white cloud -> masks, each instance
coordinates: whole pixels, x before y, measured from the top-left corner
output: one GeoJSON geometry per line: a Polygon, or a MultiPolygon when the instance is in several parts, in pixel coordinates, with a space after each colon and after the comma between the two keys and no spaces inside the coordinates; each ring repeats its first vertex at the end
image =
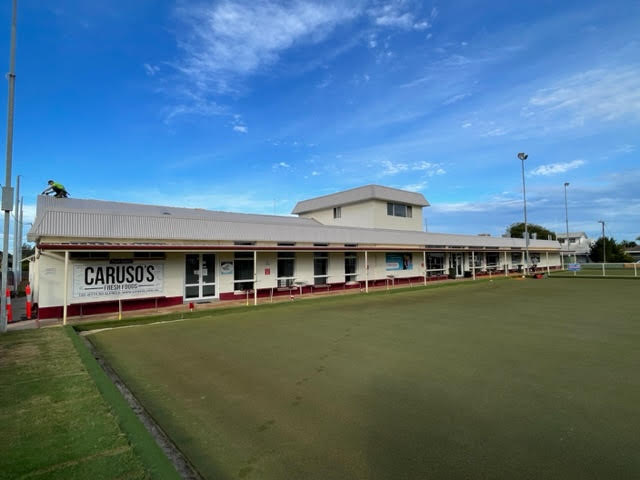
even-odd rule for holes
{"type": "Polygon", "coordinates": [[[490,137],[503,136],[507,134],[508,133],[505,129],[501,127],[497,127],[490,130],[481,135],[481,136],[486,137],[490,137]]]}
{"type": "Polygon", "coordinates": [[[531,172],[531,175],[552,175],[565,172],[571,170],[578,168],[586,163],[584,160],[574,160],[574,161],[563,163],[559,163],[543,165],[538,167],[531,172]]]}
{"type": "Polygon", "coordinates": [[[459,102],[460,101],[472,95],[469,93],[463,93],[461,94],[454,95],[446,99],[443,103],[443,105],[448,105],[459,102]]]}
{"type": "Polygon", "coordinates": [[[277,61],[281,52],[301,42],[316,42],[323,38],[337,25],[353,18],[359,13],[357,9],[345,6],[340,3],[330,3],[299,0],[284,6],[268,0],[255,2],[239,0],[203,4],[185,4],[177,9],[177,15],[187,29],[179,33],[178,44],[184,55],[176,66],[197,93],[208,91],[227,92],[235,90],[234,81],[239,77],[253,74],[277,61]]]}
{"type": "Polygon", "coordinates": [[[472,126],[473,124],[470,122],[466,122],[460,126],[462,126],[462,128],[468,128],[472,126]]]}
{"type": "Polygon", "coordinates": [[[393,175],[408,170],[409,166],[407,164],[399,163],[394,163],[388,160],[384,160],[380,162],[384,169],[381,173],[383,175],[393,175]]]}
{"type": "Polygon", "coordinates": [[[428,183],[425,181],[417,183],[401,186],[400,189],[405,190],[417,192],[421,191],[427,187],[428,183]]]}
{"type": "Polygon", "coordinates": [[[248,133],[248,127],[247,127],[244,125],[235,125],[233,128],[234,131],[242,133],[248,133]]]}
{"type": "Polygon", "coordinates": [[[312,171],[311,174],[313,176],[319,176],[320,174],[320,173],[316,171],[312,171]]]}
{"type": "Polygon", "coordinates": [[[640,117],[640,67],[628,67],[615,70],[592,70],[568,77],[551,87],[539,90],[531,97],[525,110],[525,114],[550,115],[568,115],[575,126],[581,126],[587,120],[594,118],[606,121],[610,121],[625,117],[640,117]]]}
{"type": "Polygon", "coordinates": [[[384,27],[393,27],[408,30],[412,29],[417,30],[423,30],[431,27],[431,23],[423,19],[417,19],[412,11],[408,11],[411,5],[404,1],[400,0],[394,0],[389,3],[382,5],[377,5],[369,9],[368,13],[372,18],[376,25],[384,27]]]}
{"type": "Polygon", "coordinates": [[[438,166],[436,165],[438,164],[429,163],[431,162],[422,161],[416,163],[412,166],[412,170],[428,170],[438,166]]]}
{"type": "Polygon", "coordinates": [[[614,150],[614,153],[624,154],[628,154],[634,152],[635,150],[635,145],[629,144],[625,144],[620,146],[614,150]]]}
{"type": "Polygon", "coordinates": [[[431,19],[433,20],[438,16],[439,12],[439,10],[434,6],[431,11],[430,16],[431,19]]]}
{"type": "Polygon", "coordinates": [[[285,162],[281,161],[281,162],[274,164],[273,166],[274,170],[276,168],[290,168],[290,165],[285,162]]]}
{"type": "Polygon", "coordinates": [[[147,75],[152,76],[153,76],[160,71],[160,67],[152,65],[144,62],[143,67],[147,75]]]}
{"type": "Polygon", "coordinates": [[[431,24],[427,21],[422,21],[420,22],[414,23],[413,28],[416,30],[422,30],[426,29],[431,28],[431,24]]]}
{"type": "Polygon", "coordinates": [[[330,74],[328,74],[321,82],[316,85],[317,88],[320,89],[326,88],[328,86],[333,82],[333,76],[330,74]]]}

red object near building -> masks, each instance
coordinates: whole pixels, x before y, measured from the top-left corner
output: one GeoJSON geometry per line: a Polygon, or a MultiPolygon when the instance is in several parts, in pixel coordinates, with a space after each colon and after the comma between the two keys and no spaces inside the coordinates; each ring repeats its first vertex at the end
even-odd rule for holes
{"type": "Polygon", "coordinates": [[[32,310],[32,298],[31,289],[29,284],[27,284],[25,289],[26,299],[26,316],[27,320],[31,320],[32,310]]]}
{"type": "Polygon", "coordinates": [[[11,302],[11,293],[9,288],[7,288],[6,291],[6,296],[7,298],[6,305],[7,323],[12,323],[13,321],[12,309],[11,302]]]}

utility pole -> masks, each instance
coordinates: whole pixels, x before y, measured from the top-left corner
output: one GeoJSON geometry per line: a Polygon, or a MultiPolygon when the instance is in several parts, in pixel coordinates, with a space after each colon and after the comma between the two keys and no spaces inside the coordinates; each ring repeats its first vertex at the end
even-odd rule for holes
{"type": "MultiPolygon", "coordinates": [[[[566,241],[565,241],[567,249],[567,259],[569,256],[569,231],[568,214],[567,193],[567,187],[571,184],[568,182],[564,182],[564,187],[565,205],[565,209],[566,231],[566,241]]],[[[575,261],[575,255],[574,253],[574,263],[575,261]]]]}
{"type": "Polygon", "coordinates": [[[605,223],[602,219],[597,222],[602,224],[602,229],[603,249],[603,264],[606,263],[606,246],[605,227],[605,223]]]}
{"type": "Polygon", "coordinates": [[[19,224],[18,237],[18,255],[17,259],[18,271],[18,278],[16,282],[16,288],[22,281],[22,258],[23,254],[22,250],[23,228],[23,215],[24,197],[21,197],[20,202],[19,224]]]}
{"type": "Polygon", "coordinates": [[[14,242],[13,257],[12,268],[14,272],[14,278],[16,275],[17,270],[16,266],[17,264],[18,244],[18,238],[17,234],[19,226],[19,222],[20,190],[20,179],[21,175],[17,175],[16,180],[15,202],[14,217],[14,242]]]}
{"type": "Polygon", "coordinates": [[[3,247],[1,292],[0,313],[0,332],[5,332],[7,328],[6,299],[5,293],[7,288],[8,272],[10,214],[13,207],[13,189],[11,185],[12,154],[13,146],[14,95],[15,89],[15,62],[16,32],[17,0],[13,0],[12,5],[12,15],[10,49],[10,63],[8,77],[8,102],[7,125],[6,160],[6,171],[5,184],[2,189],[2,194],[1,207],[4,213],[3,247]]]}

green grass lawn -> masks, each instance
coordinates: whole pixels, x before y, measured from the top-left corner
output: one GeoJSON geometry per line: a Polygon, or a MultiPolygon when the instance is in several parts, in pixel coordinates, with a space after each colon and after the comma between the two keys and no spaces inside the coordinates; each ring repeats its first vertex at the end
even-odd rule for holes
{"type": "Polygon", "coordinates": [[[498,280],[443,288],[332,298],[253,308],[193,320],[104,331],[89,337],[185,454],[207,479],[450,479],[454,478],[565,479],[640,478],[640,316],[638,312],[639,281],[547,279],[543,280],[498,280]]]}
{"type": "Polygon", "coordinates": [[[79,357],[70,338],[62,328],[50,328],[40,330],[9,333],[0,336],[0,436],[3,448],[0,457],[0,479],[143,479],[152,478],[120,429],[116,418],[100,393],[79,357]]]}
{"type": "MultiPolygon", "coordinates": [[[[610,266],[605,268],[605,277],[633,277],[637,275],[640,280],[640,265],[635,269],[632,267],[623,268],[619,266],[614,267],[610,266]]],[[[580,271],[575,272],[575,276],[593,276],[602,277],[602,268],[600,265],[592,264],[583,264],[580,271]]],[[[574,272],[566,271],[561,271],[557,272],[553,272],[551,276],[574,276],[574,272]]]]}

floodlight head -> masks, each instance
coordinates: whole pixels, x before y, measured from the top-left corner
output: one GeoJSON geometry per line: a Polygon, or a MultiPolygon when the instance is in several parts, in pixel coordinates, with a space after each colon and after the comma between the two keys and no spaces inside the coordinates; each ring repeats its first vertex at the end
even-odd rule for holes
{"type": "Polygon", "coordinates": [[[526,160],[528,157],[527,153],[521,152],[516,156],[521,160],[526,160]]]}
{"type": "Polygon", "coordinates": [[[566,187],[570,185],[570,183],[569,182],[565,182],[564,185],[566,187]]]}

